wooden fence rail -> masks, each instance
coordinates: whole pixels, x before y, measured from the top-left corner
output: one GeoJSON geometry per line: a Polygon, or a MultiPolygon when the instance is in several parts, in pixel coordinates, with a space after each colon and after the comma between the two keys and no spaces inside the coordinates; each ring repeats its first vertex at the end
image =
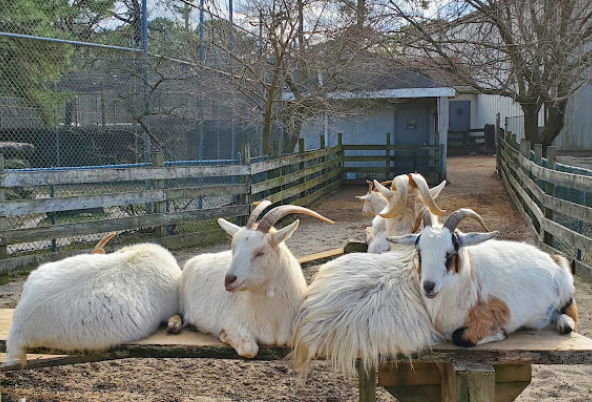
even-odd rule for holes
{"type": "MultiPolygon", "coordinates": [[[[327,148],[321,136],[321,149],[305,151],[304,141],[300,140],[298,153],[277,156],[270,160],[254,161],[249,156],[249,147],[242,149],[240,164],[219,166],[170,166],[165,163],[162,154],[154,152],[152,166],[90,169],[85,168],[33,170],[4,170],[3,156],[0,152],[0,275],[11,271],[31,269],[46,261],[60,259],[69,255],[88,251],[104,233],[150,229],[150,238],[156,237],[161,244],[170,249],[189,247],[223,239],[226,235],[215,222],[218,217],[237,219],[240,224],[249,213],[251,203],[265,198],[276,204],[308,205],[346,182],[350,173],[360,180],[368,178],[392,178],[399,169],[423,173],[434,182],[440,178],[439,146],[396,146],[389,143],[373,145],[343,145],[339,134],[337,146],[327,148]],[[408,154],[418,155],[424,169],[405,163],[408,154]],[[379,151],[379,155],[360,156],[346,155],[345,150],[372,153],[379,151]],[[66,221],[62,214],[76,216],[66,221]],[[75,245],[66,247],[71,240],[75,245]]],[[[122,243],[131,242],[120,235],[118,239],[122,243]]]]}
{"type": "MultiPolygon", "coordinates": [[[[514,134],[508,133],[505,137],[500,135],[498,142],[499,146],[498,169],[515,203],[525,217],[530,222],[539,246],[546,251],[564,254],[573,262],[575,273],[588,280],[592,279],[592,208],[588,206],[559,197],[555,190],[561,188],[565,191],[577,191],[583,194],[592,193],[592,176],[588,176],[556,171],[556,147],[547,147],[547,159],[542,158],[542,147],[536,144],[532,154],[530,141],[523,140],[520,144],[520,151],[514,134]],[[580,230],[577,231],[565,226],[567,222],[576,222],[580,230]]],[[[586,200],[585,196],[578,199],[586,200]]]]}

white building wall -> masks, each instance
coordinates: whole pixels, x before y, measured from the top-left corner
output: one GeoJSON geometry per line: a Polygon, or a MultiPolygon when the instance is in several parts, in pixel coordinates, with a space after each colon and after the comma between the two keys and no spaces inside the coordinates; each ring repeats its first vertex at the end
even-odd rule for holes
{"type": "Polygon", "coordinates": [[[567,106],[564,127],[562,131],[555,140],[554,144],[561,150],[592,150],[592,86],[586,85],[579,89],[574,95],[569,98],[567,106]]]}

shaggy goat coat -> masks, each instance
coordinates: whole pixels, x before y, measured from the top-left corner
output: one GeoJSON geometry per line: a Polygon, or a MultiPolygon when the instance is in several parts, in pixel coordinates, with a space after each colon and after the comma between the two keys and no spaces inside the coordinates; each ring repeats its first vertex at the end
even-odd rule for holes
{"type": "Polygon", "coordinates": [[[306,372],[311,361],[318,356],[327,356],[336,370],[353,375],[356,370],[356,362],[359,357],[364,368],[378,367],[379,359],[400,354],[408,355],[431,345],[440,338],[421,299],[419,287],[416,252],[404,250],[377,254],[349,254],[336,259],[322,266],[307,292],[307,296],[296,319],[297,325],[294,336],[292,357],[296,369],[306,372]]]}
{"type": "Polygon", "coordinates": [[[6,364],[20,363],[24,367],[28,348],[44,347],[66,351],[94,351],[107,349],[122,343],[138,340],[154,332],[160,324],[178,311],[178,286],[181,270],[172,254],[161,246],[153,244],[140,244],[123,248],[111,254],[78,255],[54,262],[44,264],[30,274],[23,288],[22,296],[14,312],[13,323],[8,336],[6,364]]]}

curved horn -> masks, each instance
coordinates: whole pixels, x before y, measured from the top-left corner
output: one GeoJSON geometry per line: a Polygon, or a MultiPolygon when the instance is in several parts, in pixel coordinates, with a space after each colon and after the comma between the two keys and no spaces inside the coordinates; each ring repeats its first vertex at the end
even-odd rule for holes
{"type": "MultiPolygon", "coordinates": [[[[386,197],[389,199],[389,203],[387,207],[388,211],[378,214],[384,218],[393,218],[402,213],[406,205],[408,194],[410,179],[408,175],[399,175],[393,179],[390,191],[391,195],[386,197]]],[[[376,180],[374,185],[381,185],[376,180]]],[[[384,191],[383,194],[387,195],[384,191]]]]}
{"type": "Polygon", "coordinates": [[[481,226],[485,231],[489,232],[489,230],[486,226],[481,216],[477,214],[477,213],[470,209],[459,209],[451,214],[443,226],[448,229],[451,233],[455,231],[457,227],[463,219],[468,218],[474,219],[479,222],[481,226]]]}
{"type": "Polygon", "coordinates": [[[264,201],[257,202],[252,204],[256,206],[252,212],[247,222],[246,227],[248,229],[253,229],[256,221],[260,214],[268,207],[272,204],[271,202],[267,200],[262,200],[264,201]]]}
{"type": "Polygon", "coordinates": [[[411,232],[411,233],[415,233],[419,228],[419,227],[422,222],[424,226],[432,226],[432,220],[431,213],[429,209],[430,208],[426,206],[421,209],[416,216],[413,228],[411,232]]]}
{"type": "Polygon", "coordinates": [[[373,185],[372,181],[367,180],[367,184],[369,185],[368,193],[371,193],[373,189],[373,185]]]}
{"type": "Polygon", "coordinates": [[[116,234],[117,233],[114,232],[110,233],[105,236],[99,241],[91,252],[91,254],[105,254],[104,247],[109,240],[113,238],[116,234]]]}
{"type": "Polygon", "coordinates": [[[332,224],[333,221],[309,209],[303,207],[291,205],[286,205],[277,207],[268,212],[260,221],[257,230],[267,234],[271,228],[278,220],[287,215],[293,213],[300,213],[312,216],[316,218],[332,224]]]}
{"type": "Polygon", "coordinates": [[[386,187],[388,185],[392,184],[393,180],[386,180],[388,181],[384,181],[380,183],[381,185],[386,187]]]}
{"type": "Polygon", "coordinates": [[[430,192],[429,186],[425,179],[421,174],[413,173],[409,175],[411,179],[418,189],[421,197],[424,202],[429,208],[432,213],[436,215],[444,215],[445,211],[440,209],[437,205],[433,197],[430,192]]]}

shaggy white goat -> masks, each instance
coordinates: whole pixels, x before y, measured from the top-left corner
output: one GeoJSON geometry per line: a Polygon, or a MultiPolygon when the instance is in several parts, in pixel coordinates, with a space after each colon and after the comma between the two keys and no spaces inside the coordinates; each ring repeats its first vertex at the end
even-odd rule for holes
{"type": "Polygon", "coordinates": [[[432,227],[429,221],[424,222],[425,227],[421,233],[397,237],[389,237],[389,241],[405,245],[415,245],[420,256],[422,296],[436,329],[459,346],[470,346],[503,339],[510,333],[521,327],[539,329],[553,322],[560,333],[569,333],[576,329],[578,315],[574,297],[575,290],[572,276],[567,260],[559,256],[552,256],[528,244],[509,241],[489,240],[496,237],[499,232],[477,233],[461,233],[455,229],[464,218],[476,219],[484,225],[480,216],[470,209],[461,209],[453,213],[442,227],[432,227]]]}
{"type": "Polygon", "coordinates": [[[373,222],[372,231],[374,232],[375,221],[378,229],[380,224],[385,226],[385,230],[373,233],[372,240],[369,244],[368,253],[378,254],[392,249],[392,245],[387,241],[386,237],[390,235],[398,235],[410,233],[416,214],[423,206],[428,205],[436,214],[440,215],[444,213],[436,206],[434,201],[447,183],[444,181],[430,190],[424,177],[419,174],[397,175],[392,182],[391,189],[386,188],[380,183],[376,181],[374,183],[376,189],[387,199],[388,203],[386,207],[374,218],[373,222]]]}
{"type": "Polygon", "coordinates": [[[105,238],[91,254],[73,256],[59,261],[44,264],[32,272],[24,285],[21,298],[14,312],[12,326],[8,336],[6,365],[18,363],[25,367],[27,348],[43,347],[69,351],[95,351],[107,349],[122,343],[138,340],[154,332],[163,321],[178,311],[178,286],[181,270],[172,254],[161,246],[154,244],[139,244],[126,247],[110,254],[101,254],[105,238]]]}
{"type": "Polygon", "coordinates": [[[259,352],[258,344],[289,345],[293,331],[293,320],[304,297],[306,283],[299,263],[284,242],[294,233],[299,224],[299,220],[277,231],[272,226],[283,216],[293,213],[303,213],[331,223],[332,221],[308,209],[292,205],[276,207],[270,211],[255,225],[256,217],[272,203],[265,201],[256,206],[244,229],[223,219],[218,220],[221,227],[232,236],[231,251],[197,256],[188,261],[184,267],[180,290],[181,309],[185,325],[191,324],[199,330],[219,336],[221,340],[234,348],[241,357],[253,357],[259,352]]]}
{"type": "MultiPolygon", "coordinates": [[[[418,276],[417,254],[412,247],[402,246],[382,254],[369,254],[357,253],[345,255],[323,265],[309,287],[304,301],[296,318],[292,356],[295,368],[304,373],[308,371],[311,361],[319,356],[326,356],[336,370],[351,374],[355,373],[358,358],[366,369],[377,366],[379,358],[391,356],[399,353],[409,354],[427,347],[439,337],[421,300],[418,276]]],[[[388,194],[390,202],[383,214],[395,222],[390,226],[400,234],[412,232],[416,205],[424,204],[410,196],[409,184],[414,183],[426,203],[434,213],[441,214],[422,175],[397,175],[388,194]]]]}

